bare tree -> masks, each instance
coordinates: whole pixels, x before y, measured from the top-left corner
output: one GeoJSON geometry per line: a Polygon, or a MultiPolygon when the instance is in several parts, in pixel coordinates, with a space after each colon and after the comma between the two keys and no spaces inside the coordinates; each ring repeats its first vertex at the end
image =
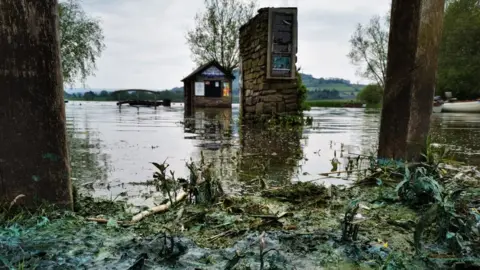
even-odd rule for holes
{"type": "Polygon", "coordinates": [[[370,80],[374,81],[384,89],[385,84],[387,61],[388,42],[389,32],[389,16],[382,17],[378,16],[373,16],[368,25],[357,24],[357,27],[350,40],[351,50],[348,56],[353,64],[359,67],[357,71],[358,75],[370,80]]]}
{"type": "Polygon", "coordinates": [[[199,66],[210,61],[215,60],[221,64],[226,70],[231,71],[237,67],[239,63],[239,28],[255,15],[256,7],[256,2],[252,0],[245,2],[241,0],[205,0],[205,11],[198,13],[195,17],[195,27],[187,32],[187,42],[192,53],[193,59],[199,66]]]}

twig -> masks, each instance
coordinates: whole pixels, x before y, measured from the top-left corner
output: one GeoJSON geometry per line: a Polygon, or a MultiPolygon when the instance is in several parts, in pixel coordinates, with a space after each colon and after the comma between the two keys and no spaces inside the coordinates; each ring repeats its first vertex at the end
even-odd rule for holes
{"type": "Polygon", "coordinates": [[[324,173],[320,173],[319,175],[326,176],[333,174],[349,173],[356,172],[360,172],[366,170],[364,169],[356,169],[356,170],[340,171],[336,171],[324,173]]]}
{"type": "MultiPolygon", "coordinates": [[[[144,218],[157,213],[162,213],[167,211],[172,205],[171,201],[169,201],[165,203],[151,208],[140,213],[134,216],[131,221],[120,221],[119,223],[125,224],[129,224],[130,225],[139,221],[143,219],[144,218]]],[[[182,201],[188,197],[188,193],[183,190],[181,190],[177,195],[173,203],[174,204],[178,203],[182,201]]],[[[95,221],[101,223],[108,223],[108,220],[104,219],[91,218],[87,218],[87,220],[91,221],[95,221]]],[[[203,183],[205,181],[198,181],[197,186],[203,183]]]]}
{"type": "MultiPolygon", "coordinates": [[[[108,219],[100,218],[86,218],[87,221],[91,221],[96,222],[102,224],[106,224],[110,221],[108,219]]],[[[129,221],[116,221],[117,223],[118,224],[124,227],[127,227],[133,225],[133,222],[129,221]]]]}
{"type": "Polygon", "coordinates": [[[13,205],[14,205],[18,202],[16,201],[22,198],[27,196],[23,195],[25,194],[21,194],[17,196],[16,196],[12,202],[11,202],[7,211],[9,211],[13,205]]]}
{"type": "Polygon", "coordinates": [[[233,229],[221,233],[217,235],[210,237],[209,240],[212,241],[222,237],[227,236],[234,234],[242,233],[247,231],[246,229],[236,230],[237,229],[233,229]]]}
{"type": "Polygon", "coordinates": [[[164,204],[157,206],[150,208],[152,209],[146,210],[136,215],[132,218],[132,223],[136,223],[144,218],[157,213],[161,213],[167,211],[171,206],[173,201],[173,204],[177,203],[185,199],[188,195],[185,191],[181,190],[180,192],[172,202],[170,201],[164,204]]]}
{"type": "MultiPolygon", "coordinates": [[[[154,214],[164,212],[168,210],[171,206],[170,200],[166,203],[158,206],[153,207],[148,210],[146,210],[134,216],[131,221],[117,221],[117,223],[124,225],[131,225],[143,219],[144,218],[154,214]]],[[[183,191],[181,191],[177,196],[174,202],[175,203],[177,203],[183,200],[187,197],[187,193],[183,191]]],[[[92,221],[105,224],[108,223],[108,219],[100,218],[87,218],[88,221],[92,221]]]]}
{"type": "Polygon", "coordinates": [[[230,230],[223,232],[217,235],[211,237],[208,239],[212,241],[222,237],[227,236],[235,231],[233,230],[230,230]]]}

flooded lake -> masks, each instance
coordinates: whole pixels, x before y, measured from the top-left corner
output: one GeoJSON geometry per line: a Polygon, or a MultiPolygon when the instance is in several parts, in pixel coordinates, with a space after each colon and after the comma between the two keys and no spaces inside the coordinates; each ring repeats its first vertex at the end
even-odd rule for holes
{"type": "MultiPolygon", "coordinates": [[[[66,103],[67,126],[74,183],[95,196],[109,199],[124,200],[139,206],[150,206],[162,198],[153,187],[141,184],[151,180],[155,169],[151,162],[166,162],[176,177],[188,177],[186,163],[191,160],[198,162],[204,156],[205,161],[212,163],[218,176],[224,183],[225,189],[231,192],[242,192],[240,186],[246,183],[256,184],[258,179],[266,179],[265,183],[269,185],[281,185],[293,181],[322,181],[332,184],[347,184],[352,180],[345,174],[324,175],[332,170],[332,159],[337,158],[340,163],[336,171],[344,171],[350,160],[362,155],[368,156],[376,152],[380,115],[379,109],[331,108],[314,108],[305,115],[313,117],[313,125],[299,129],[263,129],[240,126],[239,121],[239,108],[237,104],[231,109],[198,109],[193,117],[188,118],[184,116],[183,104],[173,104],[171,108],[139,108],[124,106],[120,110],[114,102],[72,102],[66,103]]],[[[480,165],[480,114],[447,114],[432,115],[432,141],[453,146],[462,154],[457,157],[471,165],[480,165]]]]}

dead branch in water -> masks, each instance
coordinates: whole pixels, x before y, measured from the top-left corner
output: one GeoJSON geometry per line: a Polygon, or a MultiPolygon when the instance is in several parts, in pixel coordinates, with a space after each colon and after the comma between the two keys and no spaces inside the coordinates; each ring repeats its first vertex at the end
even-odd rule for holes
{"type": "MultiPolygon", "coordinates": [[[[172,203],[170,201],[166,203],[158,206],[153,207],[138,214],[133,217],[131,223],[135,223],[143,219],[144,218],[157,213],[161,213],[166,211],[171,207],[172,203]]],[[[182,190],[177,195],[175,199],[173,200],[173,204],[175,204],[182,201],[186,198],[187,198],[188,193],[182,190]]]]}

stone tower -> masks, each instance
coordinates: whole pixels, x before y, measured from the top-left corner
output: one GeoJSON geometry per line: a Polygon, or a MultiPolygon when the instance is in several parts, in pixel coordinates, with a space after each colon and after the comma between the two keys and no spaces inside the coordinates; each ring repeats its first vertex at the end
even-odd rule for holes
{"type": "Polygon", "coordinates": [[[297,8],[262,8],[254,18],[240,28],[240,78],[241,112],[243,119],[252,119],[259,116],[297,113],[300,108],[296,73],[296,59],[298,34],[297,8]]]}

